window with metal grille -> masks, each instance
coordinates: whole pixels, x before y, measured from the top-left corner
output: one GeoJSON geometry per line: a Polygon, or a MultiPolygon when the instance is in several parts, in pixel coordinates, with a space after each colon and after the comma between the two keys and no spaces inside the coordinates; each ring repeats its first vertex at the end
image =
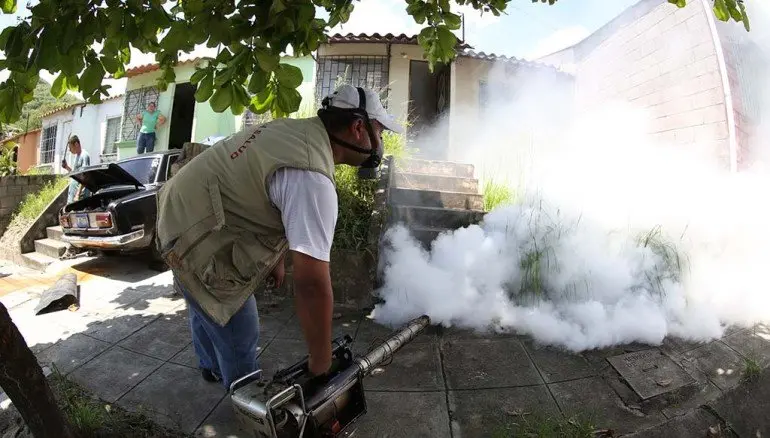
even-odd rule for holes
{"type": "Polygon", "coordinates": [[[120,136],[121,117],[114,117],[107,120],[105,139],[103,154],[107,155],[116,154],[116,144],[119,140],[120,136]]]}
{"type": "Polygon", "coordinates": [[[316,102],[320,103],[322,99],[333,92],[336,87],[344,83],[370,88],[379,93],[382,102],[387,107],[389,72],[388,58],[384,56],[324,56],[318,57],[316,75],[316,102]]]}
{"type": "Polygon", "coordinates": [[[159,94],[157,87],[146,87],[144,88],[128,91],[127,90],[124,101],[124,117],[120,136],[124,141],[128,141],[137,139],[139,133],[140,125],[136,120],[136,116],[146,109],[147,105],[151,102],[157,102],[159,94]]]}
{"type": "Polygon", "coordinates": [[[243,129],[260,124],[269,122],[272,118],[270,112],[266,112],[262,114],[257,114],[247,109],[244,111],[242,121],[242,129],[243,129]]]}
{"type": "Polygon", "coordinates": [[[57,130],[57,125],[55,124],[48,127],[44,128],[41,138],[40,155],[40,163],[45,164],[51,163],[54,161],[57,130]]]}

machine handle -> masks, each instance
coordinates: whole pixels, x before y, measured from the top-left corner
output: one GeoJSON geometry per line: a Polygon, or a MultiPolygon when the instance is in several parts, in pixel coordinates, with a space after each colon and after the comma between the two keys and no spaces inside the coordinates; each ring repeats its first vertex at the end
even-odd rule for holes
{"type": "Polygon", "coordinates": [[[237,389],[241,386],[240,384],[246,380],[249,379],[255,375],[259,374],[261,379],[261,375],[262,371],[263,370],[259,369],[241,377],[231,383],[229,390],[230,394],[231,394],[237,389]]]}

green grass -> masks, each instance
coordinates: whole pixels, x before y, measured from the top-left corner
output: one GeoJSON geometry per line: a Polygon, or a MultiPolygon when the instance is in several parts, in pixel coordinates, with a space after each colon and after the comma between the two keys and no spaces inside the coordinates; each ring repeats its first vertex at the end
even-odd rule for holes
{"type": "Polygon", "coordinates": [[[658,257],[659,261],[655,266],[655,268],[645,273],[647,284],[651,291],[661,295],[664,293],[665,286],[664,282],[680,282],[688,266],[688,260],[686,256],[671,239],[663,235],[662,229],[659,225],[646,232],[638,236],[636,240],[636,244],[641,247],[647,248],[658,257]]]}
{"type": "Polygon", "coordinates": [[[511,188],[503,184],[497,183],[493,180],[488,180],[484,182],[483,189],[483,196],[484,210],[488,212],[500,206],[515,202],[515,193],[511,188]]]}
{"type": "Polygon", "coordinates": [[[493,432],[491,438],[511,438],[516,437],[539,438],[592,438],[596,436],[596,428],[590,420],[581,416],[575,416],[567,418],[535,414],[517,414],[513,419],[493,432]]]}
{"type": "Polygon", "coordinates": [[[103,437],[126,438],[143,437],[150,438],[182,438],[190,436],[183,433],[165,428],[158,425],[140,413],[126,411],[117,406],[103,402],[90,394],[77,384],[68,380],[55,367],[49,378],[49,383],[61,410],[69,420],[77,436],[99,438],[103,437]]]}
{"type": "Polygon", "coordinates": [[[63,177],[59,177],[55,181],[46,183],[39,191],[28,194],[21,203],[11,222],[30,222],[35,220],[53,200],[68,184],[69,178],[63,177]]]}
{"type": "Polygon", "coordinates": [[[747,382],[752,382],[756,380],[760,376],[762,369],[758,361],[754,357],[744,358],[744,372],[742,377],[742,381],[747,382]]]}
{"type": "Polygon", "coordinates": [[[31,167],[24,172],[23,171],[23,175],[45,175],[52,174],[52,171],[50,167],[42,166],[44,167],[31,167]]]}

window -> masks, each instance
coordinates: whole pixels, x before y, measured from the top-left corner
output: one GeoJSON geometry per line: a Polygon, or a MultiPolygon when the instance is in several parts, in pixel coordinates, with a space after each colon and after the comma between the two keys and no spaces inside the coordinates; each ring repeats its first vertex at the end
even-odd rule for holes
{"type": "Polygon", "coordinates": [[[387,94],[389,77],[388,60],[387,56],[327,56],[318,58],[316,77],[316,100],[320,103],[323,98],[331,93],[340,83],[348,83],[354,86],[360,86],[370,88],[380,93],[380,97],[387,108],[387,94]]]}
{"type": "Polygon", "coordinates": [[[138,181],[142,184],[150,184],[155,182],[157,172],[161,162],[161,157],[146,157],[148,158],[135,159],[120,163],[119,166],[134,177],[138,181]]]}
{"type": "Polygon", "coordinates": [[[165,180],[167,181],[172,177],[171,173],[172,167],[176,162],[178,159],[180,155],[173,155],[169,157],[166,170],[166,176],[165,180]]]}
{"type": "Polygon", "coordinates": [[[53,162],[56,149],[57,125],[51,125],[51,126],[44,128],[41,138],[40,155],[40,160],[41,164],[48,164],[53,162]]]}
{"type": "Polygon", "coordinates": [[[120,133],[121,117],[115,117],[107,119],[107,124],[105,138],[104,148],[103,155],[110,155],[118,153],[116,149],[116,144],[119,140],[120,133]]]}
{"type": "Polygon", "coordinates": [[[136,119],[136,115],[141,113],[141,111],[145,110],[149,102],[158,102],[159,90],[155,87],[146,87],[140,89],[132,90],[127,92],[124,101],[124,119],[122,125],[120,138],[126,141],[134,140],[138,138],[140,126],[136,119]]]}

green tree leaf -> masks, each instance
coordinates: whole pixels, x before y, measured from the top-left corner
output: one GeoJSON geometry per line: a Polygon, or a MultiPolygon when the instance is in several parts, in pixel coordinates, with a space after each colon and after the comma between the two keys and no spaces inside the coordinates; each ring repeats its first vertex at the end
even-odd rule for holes
{"type": "Polygon", "coordinates": [[[258,93],[251,99],[251,103],[250,107],[251,111],[257,114],[263,114],[268,111],[275,100],[276,95],[272,87],[268,87],[259,93],[258,93]]]}
{"type": "Polygon", "coordinates": [[[721,21],[728,21],[730,17],[729,12],[724,0],[715,0],[714,3],[713,10],[716,17],[721,21]]]}
{"type": "Polygon", "coordinates": [[[205,102],[214,94],[213,75],[209,74],[203,78],[198,85],[197,89],[194,95],[197,102],[205,102]]]}
{"type": "Polygon", "coordinates": [[[280,60],[280,57],[271,53],[266,49],[258,49],[255,51],[255,55],[260,68],[266,72],[271,72],[275,70],[279,64],[280,60]]]}
{"type": "Polygon", "coordinates": [[[302,84],[303,76],[301,69],[291,64],[281,63],[275,73],[276,78],[282,87],[293,88],[297,88],[302,84]]]}
{"type": "Polygon", "coordinates": [[[253,94],[259,93],[264,90],[268,83],[270,78],[268,73],[262,70],[254,70],[251,76],[248,87],[248,91],[253,94]]]}
{"type": "Polygon", "coordinates": [[[290,114],[297,111],[299,108],[302,98],[299,92],[294,88],[290,88],[282,86],[278,86],[276,94],[276,102],[279,109],[286,114],[290,114]]]}
{"type": "Polygon", "coordinates": [[[232,87],[228,86],[217,88],[210,100],[210,104],[212,108],[215,112],[220,113],[224,112],[231,104],[233,100],[233,92],[232,87]]]}
{"type": "Polygon", "coordinates": [[[54,81],[51,87],[51,94],[58,99],[62,98],[66,93],[68,88],[66,76],[62,73],[57,76],[57,77],[54,81]]]}
{"type": "Polygon", "coordinates": [[[17,1],[15,0],[2,0],[1,5],[2,3],[2,12],[6,14],[15,14],[17,10],[17,1]]]}
{"type": "Polygon", "coordinates": [[[197,69],[195,73],[191,76],[190,81],[193,85],[197,85],[201,80],[209,74],[209,70],[207,69],[197,69]]]}
{"type": "Polygon", "coordinates": [[[447,27],[452,30],[457,30],[461,28],[462,21],[460,16],[450,12],[447,12],[443,14],[444,23],[445,22],[447,27]]]}

